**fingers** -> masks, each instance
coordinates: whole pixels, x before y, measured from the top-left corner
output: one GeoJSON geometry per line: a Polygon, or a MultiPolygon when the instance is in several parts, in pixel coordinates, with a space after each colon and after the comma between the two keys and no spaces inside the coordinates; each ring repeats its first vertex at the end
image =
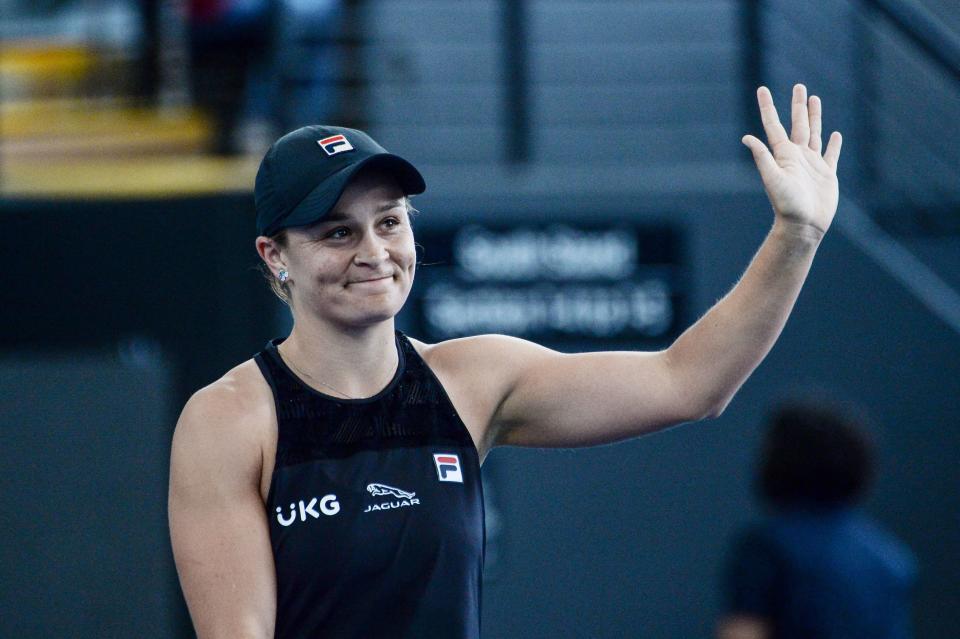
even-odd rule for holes
{"type": "Polygon", "coordinates": [[[792,123],[791,136],[791,141],[802,146],[808,146],[810,137],[810,129],[807,105],[807,88],[802,84],[796,84],[793,88],[791,111],[791,119],[792,123]]]}
{"type": "Polygon", "coordinates": [[[751,135],[744,135],[741,141],[752,151],[755,162],[762,177],[772,176],[779,167],[771,153],[763,143],[757,138],[751,135]]]}
{"type": "Polygon", "coordinates": [[[821,150],[822,105],[819,97],[814,95],[809,97],[809,125],[810,129],[809,140],[809,148],[819,154],[821,150]]]}
{"type": "MultiPolygon", "coordinates": [[[[807,90],[804,84],[794,84],[791,105],[791,134],[789,139],[779,119],[772,97],[768,88],[764,86],[758,88],[757,95],[762,121],[769,145],[769,149],[758,139],[749,135],[743,137],[742,141],[752,152],[762,175],[779,168],[771,153],[782,142],[788,140],[799,145],[806,146],[820,154],[822,145],[822,103],[818,96],[807,97],[807,90]]],[[[842,135],[835,131],[831,135],[822,158],[835,173],[842,144],[842,135]]]]}
{"type": "Polygon", "coordinates": [[[757,91],[757,96],[761,118],[767,138],[768,143],[772,149],[784,141],[788,139],[786,132],[779,120],[778,114],[769,90],[766,86],[760,86],[757,91]]]}
{"type": "Polygon", "coordinates": [[[835,130],[830,136],[826,150],[823,157],[825,162],[830,166],[833,171],[836,172],[839,157],[842,144],[842,137],[840,133],[835,130]]]}

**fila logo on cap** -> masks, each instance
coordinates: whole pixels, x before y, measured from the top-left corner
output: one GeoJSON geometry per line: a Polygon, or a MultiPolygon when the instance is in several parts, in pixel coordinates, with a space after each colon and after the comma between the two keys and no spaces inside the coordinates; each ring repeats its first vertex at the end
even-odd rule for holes
{"type": "Polygon", "coordinates": [[[328,155],[332,156],[339,153],[353,150],[354,148],[344,136],[339,134],[337,135],[318,140],[318,143],[328,155]]]}
{"type": "Polygon", "coordinates": [[[443,453],[433,455],[438,475],[439,481],[463,483],[463,480],[461,471],[459,457],[455,454],[443,453]]]}

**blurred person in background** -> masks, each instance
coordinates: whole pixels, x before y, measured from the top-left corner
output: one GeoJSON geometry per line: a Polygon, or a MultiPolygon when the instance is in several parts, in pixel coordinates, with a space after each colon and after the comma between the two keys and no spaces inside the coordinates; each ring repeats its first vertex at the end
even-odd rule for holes
{"type": "Polygon", "coordinates": [[[772,411],[757,475],[757,491],[770,516],[741,533],[733,546],[724,581],[725,617],[718,626],[718,639],[907,639],[911,637],[911,600],[916,579],[916,561],[910,550],[858,508],[874,474],[874,449],[864,427],[845,411],[823,401],[786,402],[772,411]]]}
{"type": "Polygon", "coordinates": [[[251,125],[266,129],[260,136],[273,132],[273,116],[268,87],[273,71],[276,26],[280,4],[279,0],[190,0],[189,5],[193,91],[198,105],[209,111],[217,121],[213,152],[227,154],[241,152],[251,125]]]}
{"type": "Polygon", "coordinates": [[[522,339],[486,334],[427,345],[396,330],[394,320],[410,293],[417,263],[409,197],[424,191],[425,183],[417,169],[358,130],[315,125],[295,130],[274,143],[262,161],[256,180],[257,247],[274,289],[289,306],[295,322],[289,336],[271,339],[262,350],[189,398],[173,435],[169,495],[170,530],[177,570],[199,637],[440,637],[477,639],[480,635],[480,607],[485,534],[480,465],[496,446],[577,447],[627,440],[677,424],[719,416],[780,334],[836,211],[839,191],[836,171],[842,140],[837,131],[821,149],[821,102],[800,84],[793,87],[790,136],[783,128],[767,87],[759,87],[757,97],[769,147],[750,134],[740,140],[751,150],[773,210],[772,228],[737,285],[664,351],[563,354],[522,339]]]}
{"type": "Polygon", "coordinates": [[[199,105],[206,108],[216,118],[215,152],[223,154],[244,153],[263,155],[281,130],[332,117],[338,108],[339,94],[337,86],[340,58],[337,49],[343,14],[343,0],[190,0],[191,48],[194,73],[194,90],[199,105]]]}

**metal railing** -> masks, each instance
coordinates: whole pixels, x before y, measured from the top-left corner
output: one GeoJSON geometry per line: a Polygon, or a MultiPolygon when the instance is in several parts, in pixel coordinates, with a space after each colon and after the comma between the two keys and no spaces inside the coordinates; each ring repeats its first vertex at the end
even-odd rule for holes
{"type": "MultiPolygon", "coordinates": [[[[949,131],[960,119],[960,38],[915,0],[841,0],[813,5],[765,0],[747,0],[742,5],[745,42],[743,64],[746,123],[751,126],[757,114],[752,88],[778,79],[816,83],[810,90],[832,94],[832,121],[841,124],[846,135],[847,156],[856,160],[840,164],[847,191],[878,219],[893,214],[901,225],[919,227],[925,208],[933,205],[960,213],[960,161],[949,131]],[[925,84],[937,95],[910,91],[925,84]],[[896,158],[902,168],[892,173],[890,158],[896,158]],[[933,122],[942,123],[935,131],[933,122]]],[[[948,222],[941,231],[959,226],[948,222]]]]}
{"type": "Polygon", "coordinates": [[[953,33],[937,18],[922,6],[913,0],[858,0],[862,4],[882,16],[944,72],[952,76],[960,88],[960,37],[953,33]]]}

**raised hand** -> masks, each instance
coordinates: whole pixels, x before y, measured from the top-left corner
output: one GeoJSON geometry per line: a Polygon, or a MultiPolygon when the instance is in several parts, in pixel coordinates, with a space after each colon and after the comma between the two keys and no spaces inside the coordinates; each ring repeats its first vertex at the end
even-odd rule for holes
{"type": "Polygon", "coordinates": [[[753,135],[745,135],[741,141],[751,150],[766,192],[778,218],[786,222],[812,227],[822,235],[829,228],[837,208],[839,191],[836,170],[842,143],[842,135],[836,131],[831,134],[825,151],[821,156],[821,102],[818,96],[810,96],[808,101],[806,86],[797,83],[793,88],[791,121],[792,129],[789,138],[780,121],[769,90],[765,86],[758,87],[757,94],[761,117],[769,147],[753,135]]]}

